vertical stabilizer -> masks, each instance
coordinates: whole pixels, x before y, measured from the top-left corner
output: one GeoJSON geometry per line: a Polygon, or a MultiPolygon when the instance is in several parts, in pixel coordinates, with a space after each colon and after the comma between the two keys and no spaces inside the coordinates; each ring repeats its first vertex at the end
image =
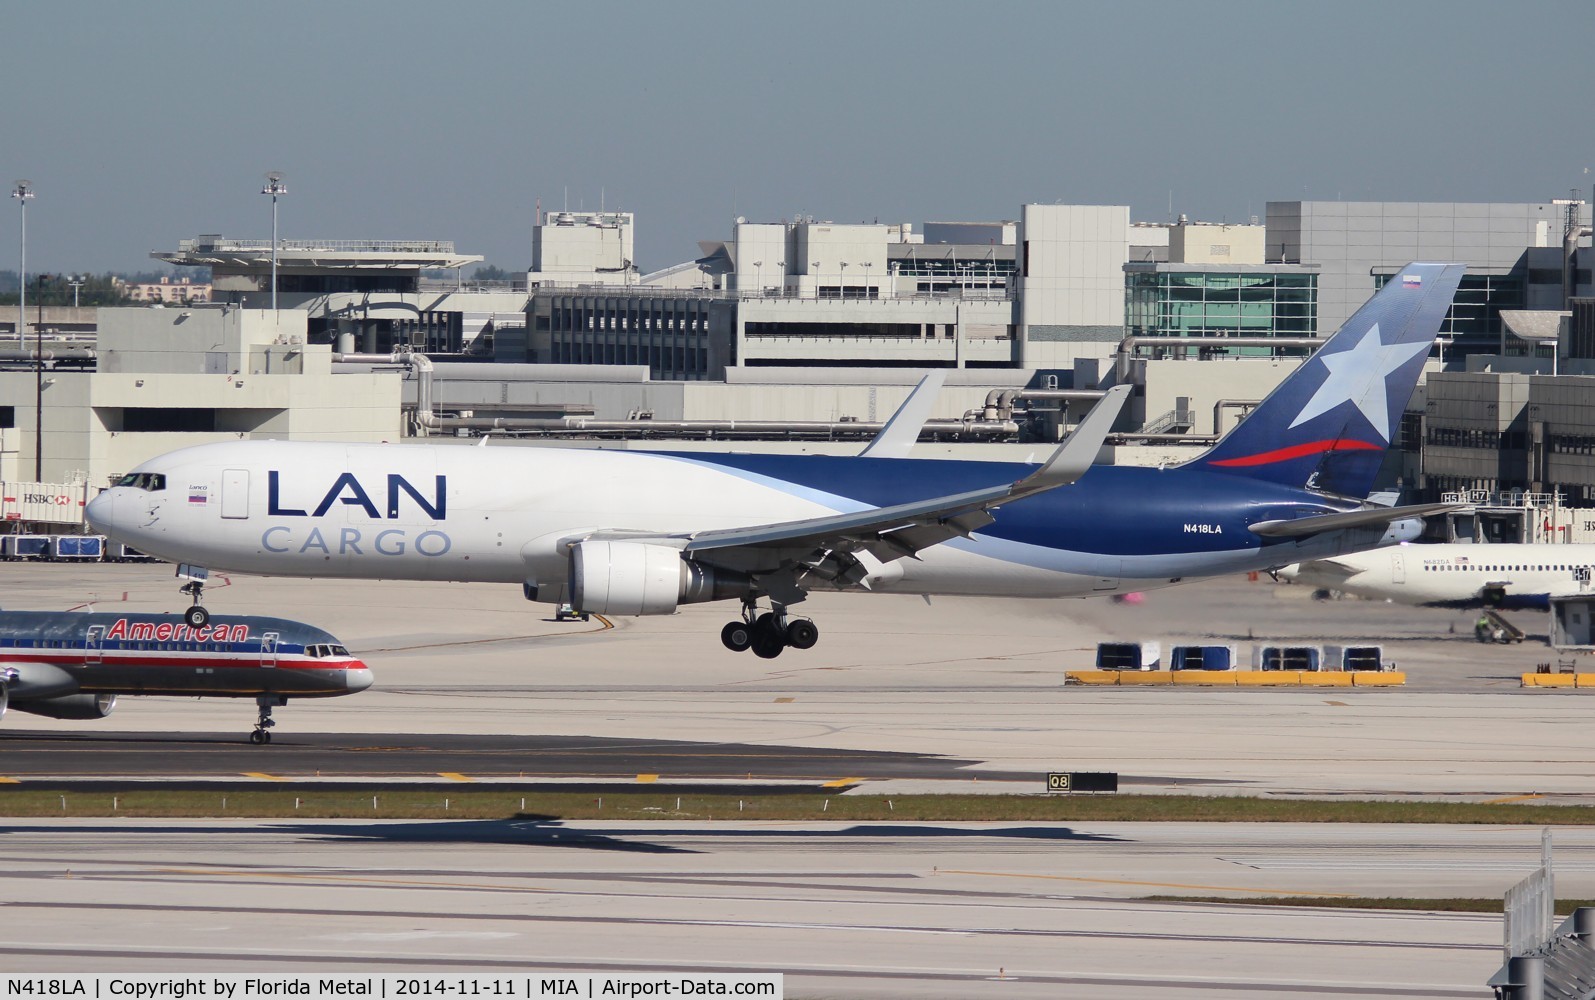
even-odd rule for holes
{"type": "Polygon", "coordinates": [[[1465,269],[1463,264],[1413,263],[1403,269],[1217,445],[1186,467],[1222,472],[1360,498],[1369,493],[1465,269]]]}

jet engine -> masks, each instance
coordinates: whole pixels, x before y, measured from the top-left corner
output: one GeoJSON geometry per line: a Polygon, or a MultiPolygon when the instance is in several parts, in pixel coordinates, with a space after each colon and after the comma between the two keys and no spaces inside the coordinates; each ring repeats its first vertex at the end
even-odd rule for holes
{"type": "Polygon", "coordinates": [[[9,706],[16,711],[50,718],[68,720],[88,720],[101,719],[110,715],[116,706],[117,696],[113,694],[73,694],[58,697],[20,702],[13,700],[9,706]]]}
{"type": "Polygon", "coordinates": [[[751,580],[743,574],[721,570],[686,559],[677,547],[640,542],[590,540],[573,544],[570,555],[571,604],[577,612],[628,615],[661,615],[674,613],[679,605],[742,597],[752,586],[751,580]]]}

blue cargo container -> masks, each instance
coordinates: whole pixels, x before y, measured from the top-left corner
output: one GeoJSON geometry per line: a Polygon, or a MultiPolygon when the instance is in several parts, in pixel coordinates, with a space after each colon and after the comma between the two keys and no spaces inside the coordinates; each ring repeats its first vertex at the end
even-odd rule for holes
{"type": "Polygon", "coordinates": [[[43,535],[2,535],[0,539],[0,558],[8,560],[37,560],[49,557],[51,537],[43,535]]]}
{"type": "Polygon", "coordinates": [[[93,535],[51,535],[51,554],[47,557],[59,561],[99,561],[103,557],[105,545],[105,536],[93,535]]]}
{"type": "Polygon", "coordinates": [[[1177,645],[1172,648],[1170,670],[1192,670],[1225,671],[1237,669],[1235,646],[1227,645],[1177,645]]]}

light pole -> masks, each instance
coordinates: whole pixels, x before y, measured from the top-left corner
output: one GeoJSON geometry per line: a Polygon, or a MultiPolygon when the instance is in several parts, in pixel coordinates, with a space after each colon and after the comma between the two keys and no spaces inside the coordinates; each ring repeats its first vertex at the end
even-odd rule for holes
{"type": "Polygon", "coordinates": [[[82,285],[86,283],[84,276],[73,275],[69,277],[68,284],[74,289],[74,309],[79,309],[79,291],[82,285]]]}
{"type": "Polygon", "coordinates": [[[817,300],[821,297],[821,293],[820,289],[821,283],[821,279],[819,270],[820,266],[820,261],[810,261],[811,272],[815,276],[816,286],[816,292],[815,296],[817,300]]]}
{"type": "MultiPolygon", "coordinates": [[[[30,180],[18,180],[10,196],[19,200],[20,216],[20,255],[19,308],[17,332],[19,349],[25,344],[26,257],[26,204],[34,195],[30,180]]],[[[35,357],[36,386],[35,445],[35,482],[42,481],[42,390],[43,386],[42,367],[43,350],[42,346],[43,326],[38,324],[35,357]]]]}
{"type": "Polygon", "coordinates": [[[277,302],[278,236],[278,196],[288,192],[283,182],[284,175],[278,171],[270,171],[265,175],[267,182],[260,192],[264,195],[270,195],[272,203],[272,263],[271,286],[271,307],[275,314],[278,307],[277,302]]]}
{"type": "Polygon", "coordinates": [[[786,263],[783,259],[774,264],[780,273],[781,289],[782,294],[781,298],[785,296],[785,267],[786,263]]]}
{"type": "Polygon", "coordinates": [[[845,269],[849,265],[845,260],[839,263],[839,297],[845,300],[846,296],[845,269]]]}
{"type": "Polygon", "coordinates": [[[756,270],[756,283],[759,287],[759,291],[762,297],[762,260],[752,262],[756,270]]]}
{"type": "Polygon", "coordinates": [[[869,278],[872,262],[864,262],[860,265],[865,269],[865,285],[862,298],[866,299],[870,298],[869,292],[870,286],[869,278]]]}
{"type": "Polygon", "coordinates": [[[26,205],[28,200],[34,197],[30,180],[17,180],[11,196],[19,201],[21,218],[20,237],[19,313],[18,317],[17,334],[20,348],[25,345],[26,244],[26,205]]]}

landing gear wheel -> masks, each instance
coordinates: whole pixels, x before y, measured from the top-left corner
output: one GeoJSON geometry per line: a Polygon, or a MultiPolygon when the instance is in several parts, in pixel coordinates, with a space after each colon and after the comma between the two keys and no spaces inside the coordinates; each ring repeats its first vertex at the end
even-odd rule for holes
{"type": "Polygon", "coordinates": [[[751,647],[756,656],[767,659],[772,659],[780,655],[786,645],[784,638],[776,633],[757,629],[754,634],[751,647]]]}
{"type": "Polygon", "coordinates": [[[752,627],[752,642],[751,647],[756,656],[769,659],[779,656],[787,644],[785,632],[780,616],[773,613],[765,613],[758,616],[752,627]]]}
{"type": "Polygon", "coordinates": [[[730,650],[736,652],[746,651],[752,645],[754,632],[752,626],[742,621],[733,621],[724,626],[721,635],[722,643],[730,650]]]}
{"type": "Polygon", "coordinates": [[[806,619],[797,619],[788,624],[785,631],[785,640],[788,645],[798,649],[808,649],[813,647],[817,642],[819,635],[817,627],[813,622],[806,619]]]}
{"type": "Polygon", "coordinates": [[[201,606],[196,604],[187,609],[183,614],[184,620],[192,629],[204,628],[208,624],[210,617],[208,610],[201,606]]]}
{"type": "Polygon", "coordinates": [[[273,707],[287,704],[287,698],[279,695],[261,695],[256,698],[258,709],[257,725],[250,735],[250,742],[255,745],[268,744],[272,741],[270,729],[276,724],[272,717],[272,711],[273,707]]]}

